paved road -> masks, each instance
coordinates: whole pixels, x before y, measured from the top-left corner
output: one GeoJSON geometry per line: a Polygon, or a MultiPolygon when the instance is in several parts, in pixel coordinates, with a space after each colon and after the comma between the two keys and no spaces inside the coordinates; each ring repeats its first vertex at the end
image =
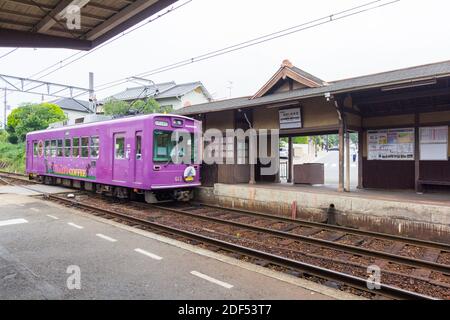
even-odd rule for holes
{"type": "MultiPolygon", "coordinates": [[[[338,178],[339,170],[338,172],[339,158],[339,151],[330,151],[324,154],[324,156],[316,158],[314,161],[316,163],[323,163],[325,166],[325,184],[336,185],[338,184],[338,178]]],[[[351,176],[350,182],[352,187],[356,187],[358,183],[358,158],[354,163],[352,157],[350,160],[350,178],[351,176]]]]}
{"type": "MultiPolygon", "coordinates": [[[[339,161],[339,155],[338,151],[330,151],[324,153],[312,161],[310,163],[323,163],[325,167],[325,184],[328,185],[337,186],[339,179],[338,177],[339,173],[338,169],[339,161]]],[[[351,160],[350,169],[350,182],[352,188],[356,188],[358,184],[358,158],[354,163],[352,158],[351,160]]],[[[298,159],[294,159],[294,164],[298,164],[302,163],[298,159]]],[[[287,163],[287,159],[280,159],[280,163],[287,163]]],[[[285,166],[283,170],[287,170],[285,166]]],[[[287,175],[287,171],[283,173],[287,175]]]]}
{"type": "MultiPolygon", "coordinates": [[[[177,247],[128,230],[81,215],[75,214],[70,210],[25,196],[0,195],[0,299],[330,299],[326,295],[252,271],[177,247]],[[76,276],[78,266],[81,272],[81,290],[76,289],[78,284],[76,276]],[[69,284],[75,289],[69,290],[67,284],[69,276],[69,284]]],[[[320,286],[325,292],[329,292],[328,288],[320,286]]]]}

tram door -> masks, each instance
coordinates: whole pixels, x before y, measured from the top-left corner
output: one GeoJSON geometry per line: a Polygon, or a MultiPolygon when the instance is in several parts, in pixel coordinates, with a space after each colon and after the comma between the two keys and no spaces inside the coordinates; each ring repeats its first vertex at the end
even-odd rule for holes
{"type": "Polygon", "coordinates": [[[135,148],[134,159],[135,163],[134,170],[134,182],[137,184],[142,184],[143,182],[144,170],[144,162],[142,150],[142,131],[138,131],[135,135],[135,148]]]}
{"type": "Polygon", "coordinates": [[[26,152],[27,171],[31,171],[35,168],[33,168],[34,157],[33,142],[31,141],[27,141],[27,154],[26,152]]]}
{"type": "Polygon", "coordinates": [[[113,169],[112,167],[113,175],[113,180],[120,182],[127,182],[128,180],[131,152],[131,146],[127,141],[125,133],[114,133],[114,140],[113,169]]]}

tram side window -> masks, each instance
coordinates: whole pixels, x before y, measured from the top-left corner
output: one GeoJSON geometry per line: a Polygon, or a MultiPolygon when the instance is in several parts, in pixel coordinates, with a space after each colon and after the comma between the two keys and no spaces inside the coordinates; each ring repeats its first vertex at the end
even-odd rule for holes
{"type": "Polygon", "coordinates": [[[65,139],[64,156],[66,157],[70,157],[71,153],[71,139],[65,139]]]}
{"type": "Polygon", "coordinates": [[[86,158],[89,157],[89,138],[87,137],[82,137],[81,140],[81,156],[82,158],[86,158]]]}
{"type": "Polygon", "coordinates": [[[64,140],[60,139],[58,140],[57,141],[57,156],[59,157],[63,157],[63,141],[64,140]]]}
{"type": "Polygon", "coordinates": [[[142,136],[136,136],[136,160],[141,160],[142,158],[142,136]]]}
{"type": "Polygon", "coordinates": [[[125,138],[123,137],[117,137],[115,143],[115,159],[125,159],[125,138]]]}
{"type": "Polygon", "coordinates": [[[91,137],[91,157],[94,158],[99,158],[99,151],[100,139],[98,136],[95,136],[91,137]]]}
{"type": "Polygon", "coordinates": [[[56,140],[52,140],[51,143],[51,155],[52,157],[56,157],[57,153],[57,142],[56,140]]]}
{"type": "Polygon", "coordinates": [[[78,138],[73,138],[73,145],[72,156],[75,158],[79,158],[80,154],[80,148],[79,150],[80,144],[80,139],[78,138]]]}
{"type": "Polygon", "coordinates": [[[33,141],[33,153],[34,157],[37,157],[38,155],[38,143],[37,141],[33,141]]]}
{"type": "Polygon", "coordinates": [[[45,142],[45,155],[46,157],[50,157],[51,155],[50,142],[51,141],[47,140],[45,142]]]}

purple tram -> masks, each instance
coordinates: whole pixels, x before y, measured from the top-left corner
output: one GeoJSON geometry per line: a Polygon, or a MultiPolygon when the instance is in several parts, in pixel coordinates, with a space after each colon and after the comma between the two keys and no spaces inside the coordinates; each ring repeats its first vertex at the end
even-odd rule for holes
{"type": "Polygon", "coordinates": [[[164,114],[152,114],[69,126],[32,132],[26,136],[26,170],[30,177],[47,184],[58,184],[112,195],[121,198],[133,197],[137,194],[145,195],[145,200],[150,203],[170,200],[187,201],[193,198],[193,188],[200,185],[200,158],[201,146],[198,136],[201,132],[201,122],[187,117],[164,114]],[[172,161],[172,155],[178,142],[172,138],[173,132],[183,130],[188,137],[189,155],[192,161],[181,163],[172,161]]]}

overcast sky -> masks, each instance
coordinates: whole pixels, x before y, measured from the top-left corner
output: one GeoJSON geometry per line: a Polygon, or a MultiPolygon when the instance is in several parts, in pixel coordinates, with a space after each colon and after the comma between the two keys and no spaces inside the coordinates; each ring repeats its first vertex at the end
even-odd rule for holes
{"type": "MultiPolygon", "coordinates": [[[[155,82],[171,81],[182,82],[202,81],[216,99],[229,97],[229,80],[232,84],[232,97],[254,94],[272,75],[279,67],[283,59],[289,59],[295,65],[327,81],[446,60],[450,59],[449,23],[450,1],[438,0],[402,0],[398,3],[252,47],[185,67],[150,77],[155,82]]],[[[368,2],[368,0],[276,0],[194,0],[187,5],[157,20],[45,78],[49,81],[88,87],[88,72],[94,72],[96,85],[129,76],[288,27],[368,2]]],[[[74,53],[73,50],[39,49],[21,49],[0,60],[0,73],[26,77],[74,53]]],[[[14,106],[25,101],[39,101],[41,97],[14,93],[8,97],[8,103],[14,106]]],[[[98,94],[98,98],[103,98],[133,84],[126,84],[98,94]]],[[[0,48],[0,56],[12,49],[0,48]]]]}

